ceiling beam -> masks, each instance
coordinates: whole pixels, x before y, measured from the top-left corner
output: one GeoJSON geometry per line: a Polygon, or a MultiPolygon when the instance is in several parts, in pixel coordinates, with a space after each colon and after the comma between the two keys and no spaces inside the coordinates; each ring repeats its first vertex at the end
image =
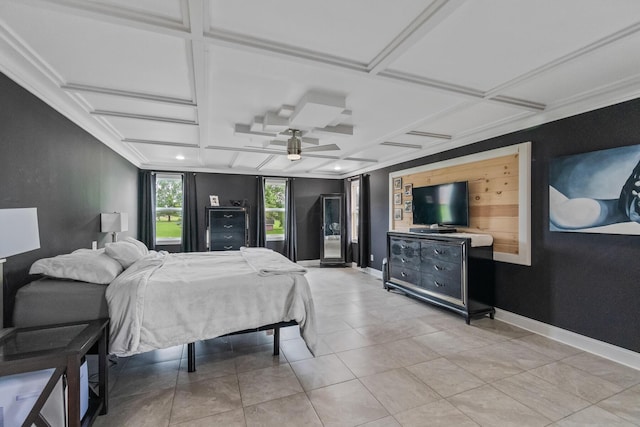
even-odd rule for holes
{"type": "Polygon", "coordinates": [[[452,139],[452,135],[441,134],[428,132],[418,131],[410,131],[406,133],[408,135],[415,136],[432,138],[449,140],[452,139]]]}
{"type": "Polygon", "coordinates": [[[57,11],[83,17],[125,26],[155,33],[184,38],[190,35],[184,16],[181,22],[164,17],[155,16],[150,13],[142,12],[124,7],[117,7],[86,0],[9,0],[23,5],[25,4],[42,9],[57,11]]]}
{"type": "Polygon", "coordinates": [[[377,74],[388,67],[394,61],[407,51],[428,33],[435,28],[463,4],[467,0],[435,0],[406,27],[368,64],[368,72],[371,74],[377,74]]]}
{"type": "Polygon", "coordinates": [[[192,144],[175,142],[167,141],[151,140],[131,138],[123,138],[122,141],[123,142],[135,144],[142,144],[157,145],[178,147],[185,148],[199,148],[198,144],[192,144]]]}
{"type": "Polygon", "coordinates": [[[128,113],[114,111],[96,110],[88,112],[92,115],[101,116],[106,116],[141,120],[145,120],[169,123],[176,124],[197,126],[198,124],[196,121],[184,119],[156,116],[128,113]]]}
{"type": "Polygon", "coordinates": [[[233,168],[236,164],[240,155],[240,153],[238,152],[236,152],[233,154],[228,166],[229,168],[233,168]]]}
{"type": "Polygon", "coordinates": [[[262,169],[271,162],[276,159],[277,155],[273,154],[269,156],[255,168],[259,171],[262,169]]]}
{"type": "Polygon", "coordinates": [[[201,0],[189,0],[188,5],[189,16],[188,15],[192,39],[188,44],[190,48],[189,55],[190,77],[194,100],[198,106],[196,112],[198,118],[199,142],[200,149],[198,155],[198,160],[201,165],[205,165],[205,146],[209,140],[209,122],[208,118],[210,109],[209,101],[208,66],[207,54],[208,48],[204,41],[204,24],[203,17],[208,14],[208,0],[206,3],[201,0]]]}
{"type": "Polygon", "coordinates": [[[533,79],[544,73],[583,56],[590,54],[608,45],[619,41],[640,31],[640,21],[623,29],[567,54],[532,70],[497,86],[484,94],[487,98],[496,97],[496,95],[512,87],[533,79]]]}
{"type": "Polygon", "coordinates": [[[276,54],[285,58],[301,60],[306,62],[310,61],[319,64],[326,65],[361,72],[367,72],[367,64],[332,55],[327,54],[286,44],[249,36],[226,30],[211,28],[205,32],[205,39],[212,44],[237,49],[241,49],[256,53],[265,54],[276,54]]]}
{"type": "Polygon", "coordinates": [[[83,92],[101,94],[113,96],[122,97],[138,100],[148,101],[173,105],[195,107],[196,103],[193,100],[157,95],[146,93],[95,86],[72,83],[68,83],[60,85],[60,88],[68,92],[83,92]]]}
{"type": "Polygon", "coordinates": [[[423,149],[422,145],[416,144],[401,143],[397,142],[390,141],[386,141],[381,143],[380,144],[380,145],[387,146],[391,146],[403,148],[414,149],[423,149]]]}

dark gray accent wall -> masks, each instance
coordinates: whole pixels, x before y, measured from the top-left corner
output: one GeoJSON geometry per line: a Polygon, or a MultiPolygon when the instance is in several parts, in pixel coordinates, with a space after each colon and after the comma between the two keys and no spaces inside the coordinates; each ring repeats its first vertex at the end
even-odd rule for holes
{"type": "Polygon", "coordinates": [[[532,267],[500,262],[496,262],[496,307],[640,353],[640,311],[638,307],[640,303],[640,236],[550,232],[548,222],[548,173],[550,159],[560,156],[629,145],[640,144],[640,99],[575,116],[456,149],[371,172],[371,238],[374,257],[373,268],[381,269],[381,261],[385,256],[385,232],[388,228],[388,173],[395,171],[532,140],[532,267]]]}
{"type": "Polygon", "coordinates": [[[315,260],[320,258],[321,233],[322,221],[320,198],[320,194],[335,193],[343,193],[343,180],[328,180],[304,178],[295,178],[295,195],[298,243],[298,260],[315,260]]]}
{"type": "Polygon", "coordinates": [[[92,241],[98,241],[101,248],[110,237],[100,231],[99,213],[117,211],[129,213],[129,232],[121,234],[136,236],[138,204],[137,199],[137,168],[49,106],[5,76],[0,73],[0,164],[0,209],[9,208],[34,207],[38,208],[38,215],[41,249],[8,258],[4,268],[5,276],[5,320],[10,319],[15,291],[30,280],[28,271],[32,263],[37,259],[70,252],[81,247],[90,248],[92,241]]]}
{"type": "MultiPolygon", "coordinates": [[[[198,203],[198,246],[201,251],[205,251],[205,234],[206,230],[205,207],[210,205],[209,195],[217,195],[222,206],[230,205],[230,200],[242,200],[246,199],[249,206],[250,229],[249,236],[250,245],[254,247],[256,243],[257,193],[257,177],[253,175],[243,175],[208,173],[196,173],[196,187],[198,203]]],[[[294,195],[296,210],[298,241],[298,260],[320,259],[320,231],[321,223],[319,203],[319,194],[342,191],[342,180],[331,179],[295,178],[294,195]]],[[[277,251],[282,251],[283,245],[279,242],[268,242],[267,246],[277,251]]],[[[168,251],[173,249],[167,246],[168,251]]],[[[176,246],[173,250],[179,250],[176,246]]]]}

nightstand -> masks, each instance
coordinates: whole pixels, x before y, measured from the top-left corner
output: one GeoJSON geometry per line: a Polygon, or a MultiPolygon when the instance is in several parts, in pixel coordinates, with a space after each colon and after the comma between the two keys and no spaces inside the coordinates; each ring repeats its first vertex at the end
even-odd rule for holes
{"type": "Polygon", "coordinates": [[[90,321],[38,327],[4,329],[0,331],[0,376],[3,376],[54,368],[55,370],[22,426],[40,426],[47,425],[40,412],[44,404],[61,376],[66,373],[68,392],[68,427],[90,426],[98,415],[106,414],[108,409],[108,369],[106,357],[108,341],[109,318],[90,321]],[[85,416],[80,420],[80,367],[82,359],[95,343],[98,343],[99,361],[99,396],[90,394],[89,407],[85,416]]]}

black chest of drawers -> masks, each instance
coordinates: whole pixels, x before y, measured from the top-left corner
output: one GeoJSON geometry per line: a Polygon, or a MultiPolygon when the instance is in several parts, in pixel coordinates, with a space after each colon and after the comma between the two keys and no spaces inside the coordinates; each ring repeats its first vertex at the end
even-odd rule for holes
{"type": "Polygon", "coordinates": [[[394,232],[389,232],[387,236],[387,262],[384,281],[385,289],[397,289],[415,298],[450,309],[464,316],[468,324],[471,318],[489,314],[492,319],[495,312],[493,305],[494,281],[494,267],[492,246],[472,247],[469,238],[394,232]]]}
{"type": "Polygon", "coordinates": [[[246,207],[206,207],[206,213],[208,232],[209,251],[239,250],[243,246],[248,246],[248,213],[246,207]]]}

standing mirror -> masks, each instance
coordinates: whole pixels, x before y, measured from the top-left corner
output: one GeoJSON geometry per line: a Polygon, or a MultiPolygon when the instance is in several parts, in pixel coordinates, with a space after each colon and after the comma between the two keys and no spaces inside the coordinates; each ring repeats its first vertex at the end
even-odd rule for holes
{"type": "Polygon", "coordinates": [[[324,194],[320,196],[322,213],[322,232],[320,262],[321,266],[334,265],[345,266],[345,233],[344,210],[344,194],[324,194]]]}

